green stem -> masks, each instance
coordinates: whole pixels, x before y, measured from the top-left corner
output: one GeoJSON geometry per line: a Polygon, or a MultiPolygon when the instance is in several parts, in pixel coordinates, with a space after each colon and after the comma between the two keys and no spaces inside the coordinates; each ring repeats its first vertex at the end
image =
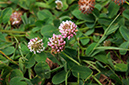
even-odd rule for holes
{"type": "Polygon", "coordinates": [[[23,37],[27,35],[17,35],[9,34],[12,36],[19,37],[23,37]]]}
{"type": "Polygon", "coordinates": [[[44,73],[46,74],[51,73],[56,71],[62,68],[63,67],[65,66],[63,65],[61,66],[56,68],[47,72],[44,73]]]}
{"type": "Polygon", "coordinates": [[[100,81],[93,75],[92,74],[93,79],[100,85],[102,85],[100,81]]]}
{"type": "Polygon", "coordinates": [[[86,20],[78,22],[77,21],[76,25],[79,25],[84,23],[88,21],[86,20]]]}
{"type": "Polygon", "coordinates": [[[129,6],[129,2],[128,1],[124,1],[128,4],[129,6]]]}
{"type": "Polygon", "coordinates": [[[70,70],[66,73],[65,80],[65,85],[69,85],[67,83],[68,75],[70,71],[70,70]]]}
{"type": "Polygon", "coordinates": [[[115,50],[114,52],[119,59],[120,59],[123,64],[124,62],[123,61],[119,56],[115,50]]]}
{"type": "Polygon", "coordinates": [[[78,77],[77,81],[78,85],[79,85],[79,72],[77,73],[78,77]]]}
{"type": "Polygon", "coordinates": [[[25,60],[27,60],[24,56],[22,52],[20,44],[17,38],[14,36],[15,39],[18,45],[19,50],[22,57],[21,58],[25,60]]]}
{"type": "Polygon", "coordinates": [[[2,55],[3,55],[8,59],[13,62],[13,63],[18,65],[18,63],[14,61],[6,55],[1,51],[0,52],[2,55]]]}
{"type": "Polygon", "coordinates": [[[80,48],[78,46],[78,58],[79,64],[81,62],[80,55],[80,48]]]}
{"type": "Polygon", "coordinates": [[[92,64],[91,61],[89,61],[83,60],[83,61],[91,66],[95,69],[100,73],[101,71],[92,64]]]}
{"type": "Polygon", "coordinates": [[[11,33],[27,33],[25,32],[18,31],[8,30],[0,30],[0,32],[4,32],[11,33]]]}
{"type": "Polygon", "coordinates": [[[95,26],[95,28],[102,28],[102,26],[95,26]]]}
{"type": "Polygon", "coordinates": [[[11,4],[13,2],[10,1],[6,1],[8,2],[0,2],[0,4],[11,4]]]}
{"type": "Polygon", "coordinates": [[[95,46],[93,50],[88,54],[91,55],[96,48],[105,38],[107,33],[111,26],[116,20],[120,15],[120,12],[110,24],[105,31],[103,35],[96,45],[95,46]]]}
{"type": "Polygon", "coordinates": [[[90,27],[84,27],[86,28],[82,28],[78,29],[81,31],[90,29],[88,28],[90,27]]]}
{"type": "Polygon", "coordinates": [[[83,39],[88,38],[93,40],[93,37],[91,36],[87,36],[84,34],[85,37],[81,37],[80,39],[83,39]]]}
{"type": "Polygon", "coordinates": [[[74,62],[78,65],[80,66],[80,63],[79,63],[75,60],[63,52],[62,52],[65,56],[74,62]]]}

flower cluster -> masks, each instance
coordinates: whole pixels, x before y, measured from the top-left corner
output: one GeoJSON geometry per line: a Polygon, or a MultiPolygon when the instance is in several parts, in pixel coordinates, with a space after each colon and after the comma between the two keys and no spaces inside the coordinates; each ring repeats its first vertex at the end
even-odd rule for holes
{"type": "Polygon", "coordinates": [[[50,43],[49,41],[48,43],[48,47],[49,46],[53,49],[50,51],[55,53],[55,54],[60,52],[63,51],[64,48],[66,43],[61,35],[56,35],[54,33],[52,38],[49,38],[50,43]]]}
{"type": "Polygon", "coordinates": [[[13,13],[12,14],[10,18],[10,21],[12,25],[16,25],[20,24],[21,20],[21,17],[22,13],[21,12],[17,12],[17,11],[13,13]]]}
{"type": "Polygon", "coordinates": [[[44,47],[43,46],[42,39],[34,38],[33,40],[32,38],[28,44],[28,47],[32,53],[33,50],[34,54],[36,54],[36,52],[39,53],[41,53],[41,51],[42,51],[46,48],[44,47]]]}
{"type": "Polygon", "coordinates": [[[79,0],[78,2],[79,6],[79,10],[83,11],[81,12],[85,14],[86,13],[87,14],[91,13],[94,8],[95,2],[95,0],[79,0]]]}
{"type": "Polygon", "coordinates": [[[113,0],[115,3],[119,5],[124,3],[126,1],[124,0],[113,0]]]}
{"type": "MultiPolygon", "coordinates": [[[[48,46],[50,46],[52,50],[51,51],[51,52],[57,54],[55,53],[59,53],[64,50],[64,49],[66,42],[65,43],[64,38],[67,38],[67,36],[69,41],[70,39],[71,38],[75,35],[77,34],[74,32],[78,31],[76,30],[77,26],[74,22],[70,21],[67,20],[65,23],[64,21],[60,24],[59,29],[59,31],[63,34],[61,35],[57,35],[53,34],[52,38],[49,38],[48,46]]],[[[40,41],[38,38],[34,38],[33,40],[32,38],[28,44],[28,47],[32,53],[33,50],[34,54],[36,54],[36,52],[39,53],[45,49],[45,47],[43,47],[42,38],[40,41]]]]}
{"type": "Polygon", "coordinates": [[[63,5],[62,1],[58,0],[56,0],[55,3],[57,4],[56,7],[56,8],[60,10],[63,6],[63,5]]]}
{"type": "Polygon", "coordinates": [[[68,19],[65,23],[64,21],[60,24],[59,29],[59,30],[62,34],[64,39],[65,38],[66,38],[67,36],[69,41],[71,37],[74,37],[72,36],[77,34],[75,33],[77,30],[76,31],[77,25],[74,25],[76,24],[71,21],[68,21],[68,19]]]}

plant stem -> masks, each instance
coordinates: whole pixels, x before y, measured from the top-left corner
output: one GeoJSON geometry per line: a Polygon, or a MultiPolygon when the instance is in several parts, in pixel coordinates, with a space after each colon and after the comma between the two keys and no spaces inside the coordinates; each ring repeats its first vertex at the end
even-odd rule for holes
{"type": "Polygon", "coordinates": [[[85,21],[76,22],[76,25],[79,25],[84,23],[88,21],[87,20],[83,20],[85,21]]]}
{"type": "Polygon", "coordinates": [[[44,73],[46,74],[57,71],[57,70],[62,68],[63,67],[65,66],[63,65],[61,65],[61,66],[54,69],[44,73]]]}
{"type": "Polygon", "coordinates": [[[0,4],[11,4],[13,2],[10,1],[6,1],[8,2],[0,2],[0,4]]]}
{"type": "Polygon", "coordinates": [[[65,80],[65,85],[69,85],[67,83],[68,75],[70,71],[70,70],[66,73],[65,80]]]}
{"type": "Polygon", "coordinates": [[[79,85],[79,71],[77,75],[78,75],[78,77],[77,81],[78,85],[79,85]]]}
{"type": "Polygon", "coordinates": [[[83,60],[83,61],[91,66],[95,69],[100,73],[101,71],[92,64],[91,61],[89,61],[83,60]]]}
{"type": "Polygon", "coordinates": [[[129,2],[128,1],[124,1],[128,4],[129,6],[129,2]]]}
{"type": "Polygon", "coordinates": [[[4,32],[11,33],[27,33],[25,32],[19,31],[7,30],[0,30],[0,32],[4,32]]]}
{"type": "Polygon", "coordinates": [[[65,56],[74,62],[78,65],[80,66],[80,63],[79,63],[71,57],[66,54],[63,52],[62,52],[65,56]]]}
{"type": "Polygon", "coordinates": [[[113,50],[116,55],[121,61],[123,64],[124,62],[123,61],[119,56],[116,51],[113,50]]]}
{"type": "Polygon", "coordinates": [[[91,55],[96,48],[106,37],[106,35],[111,26],[116,20],[120,15],[120,12],[110,24],[105,31],[103,35],[96,45],[95,46],[93,50],[88,54],[91,55]]]}
{"type": "Polygon", "coordinates": [[[8,59],[13,62],[13,63],[18,65],[18,63],[14,61],[6,55],[1,51],[0,52],[2,55],[3,55],[8,59]]]}
{"type": "Polygon", "coordinates": [[[14,36],[15,39],[18,45],[19,50],[22,57],[21,58],[25,60],[27,60],[24,56],[22,52],[20,44],[17,38],[14,36]]]}
{"type": "Polygon", "coordinates": [[[81,28],[79,29],[80,31],[87,30],[90,28],[86,27],[85,28],[81,28]]]}
{"type": "Polygon", "coordinates": [[[92,74],[93,79],[100,85],[102,85],[100,81],[93,75],[92,74]]]}

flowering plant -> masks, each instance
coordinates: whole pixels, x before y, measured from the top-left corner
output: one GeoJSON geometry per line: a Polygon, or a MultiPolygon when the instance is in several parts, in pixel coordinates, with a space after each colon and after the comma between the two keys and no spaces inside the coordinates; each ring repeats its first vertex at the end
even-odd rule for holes
{"type": "Polygon", "coordinates": [[[129,0],[1,0],[0,3],[0,85],[128,85],[129,79],[128,72],[129,74],[129,57],[129,23],[129,0]]]}

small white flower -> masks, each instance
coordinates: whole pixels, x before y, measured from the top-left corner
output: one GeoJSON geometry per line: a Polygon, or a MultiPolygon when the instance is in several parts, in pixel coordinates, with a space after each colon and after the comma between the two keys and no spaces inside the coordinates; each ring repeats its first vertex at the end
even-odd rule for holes
{"type": "Polygon", "coordinates": [[[42,52],[40,51],[44,51],[45,47],[43,47],[42,39],[39,40],[38,38],[34,38],[33,40],[32,38],[28,44],[28,47],[32,53],[33,51],[35,55],[37,53],[35,52],[40,53],[42,52]]]}
{"type": "Polygon", "coordinates": [[[63,6],[63,5],[62,1],[58,0],[56,0],[55,3],[57,4],[56,7],[56,8],[60,10],[63,6]]]}

